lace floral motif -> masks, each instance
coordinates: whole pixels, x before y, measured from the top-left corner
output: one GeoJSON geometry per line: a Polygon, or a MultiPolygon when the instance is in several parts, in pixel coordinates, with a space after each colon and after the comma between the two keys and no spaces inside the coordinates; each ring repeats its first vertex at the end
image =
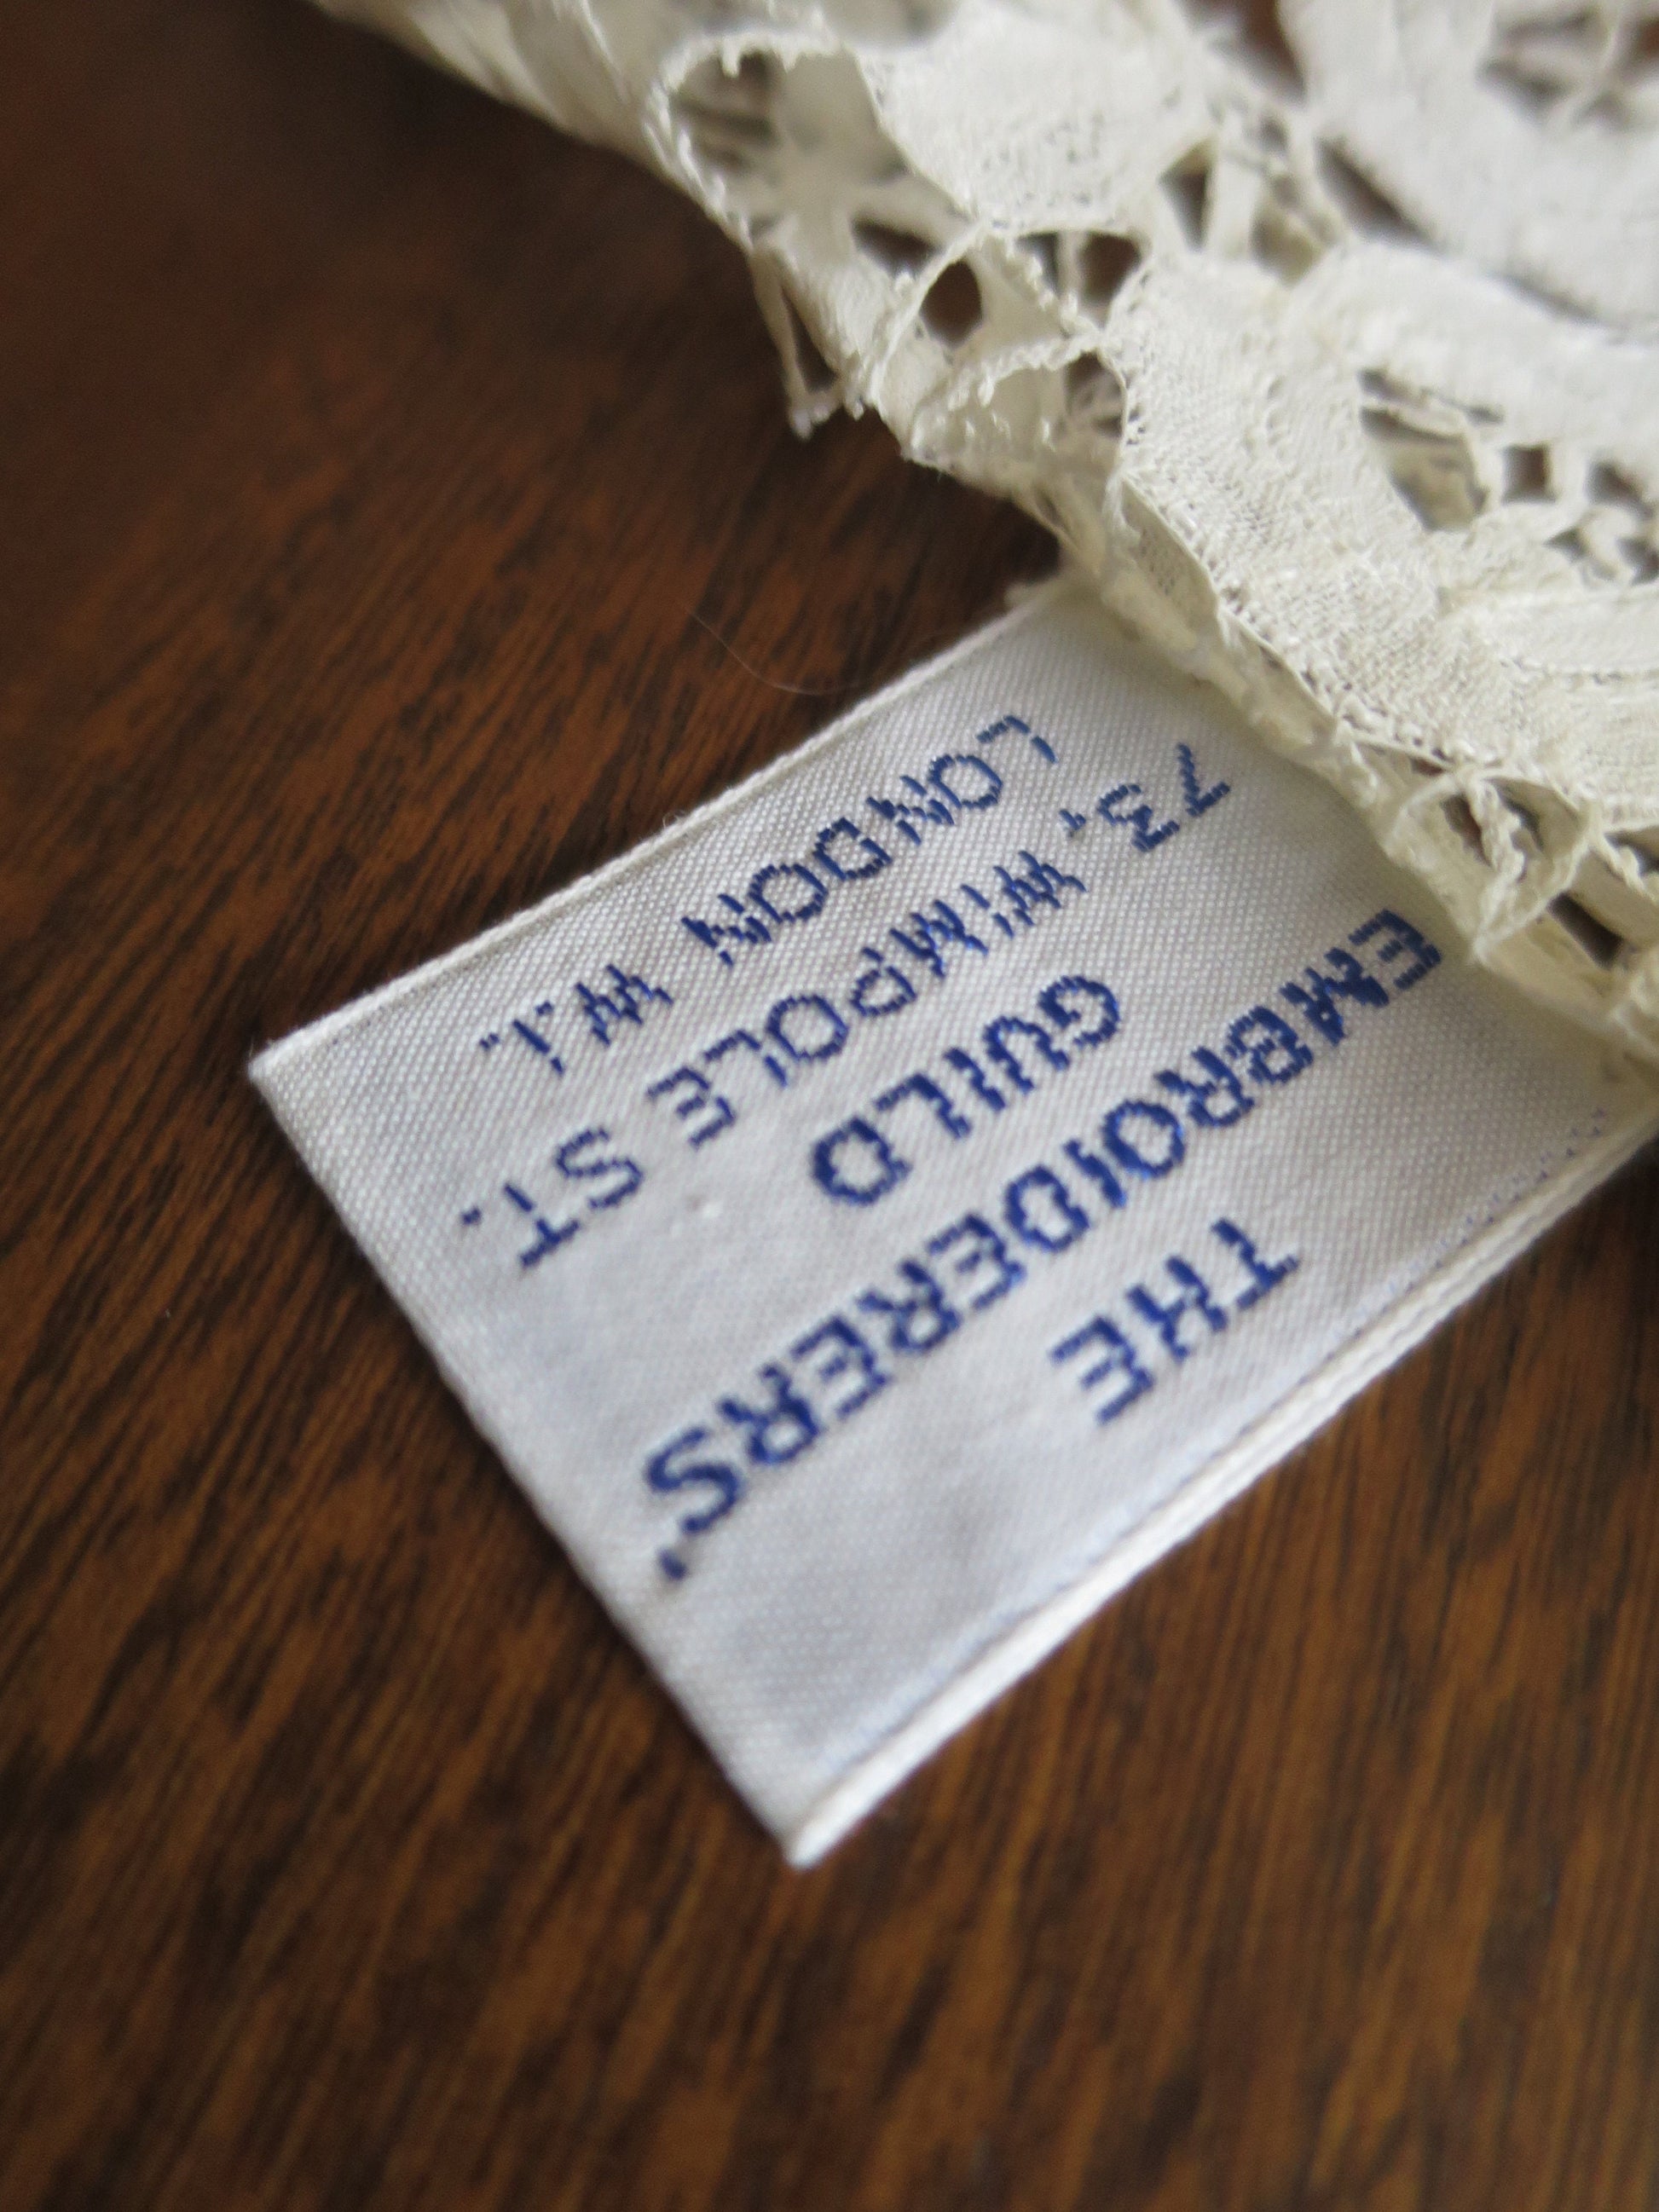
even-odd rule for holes
{"type": "Polygon", "coordinates": [[[800,428],[842,407],[877,409],[910,455],[1018,501],[1051,527],[1121,617],[1232,696],[1267,741],[1327,775],[1363,812],[1387,849],[1449,904],[1480,960],[1659,1061],[1659,7],[1522,0],[1290,0],[1247,52],[1226,13],[1187,13],[1169,0],[330,0],[566,128],[625,148],[689,192],[746,250],[800,428]]]}

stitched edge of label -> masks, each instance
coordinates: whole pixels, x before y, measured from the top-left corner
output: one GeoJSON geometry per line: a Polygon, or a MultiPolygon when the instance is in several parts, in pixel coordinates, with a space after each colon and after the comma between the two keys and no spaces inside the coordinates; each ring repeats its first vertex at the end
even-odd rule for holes
{"type": "Polygon", "coordinates": [[[787,1859],[799,1869],[815,1863],[934,1752],[1037,1665],[1132,1581],[1184,1541],[1310,1437],[1371,1381],[1395,1364],[1659,1133],[1659,1097],[1646,1114],[1565,1150],[1540,1170],[1536,1184],[1505,1209],[1475,1223],[1426,1278],[1359,1326],[1340,1350],[1308,1374],[1272,1411],[1249,1425],[1128,1534],[1069,1576],[1038,1607],[994,1628],[977,1655],[951,1673],[840,1777],[783,1840],[787,1859]]]}

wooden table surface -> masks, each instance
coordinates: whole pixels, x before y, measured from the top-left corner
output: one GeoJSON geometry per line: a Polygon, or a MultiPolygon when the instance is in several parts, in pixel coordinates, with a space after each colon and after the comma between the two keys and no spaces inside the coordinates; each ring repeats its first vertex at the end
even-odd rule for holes
{"type": "Polygon", "coordinates": [[[270,1124],[242,1073],[251,1049],[566,883],[797,741],[843,703],[969,624],[1049,556],[1031,526],[899,460],[878,426],[841,422],[797,444],[738,257],[665,190],[283,0],[11,0],[0,15],[0,981],[6,1089],[0,1183],[0,2207],[787,2212],[1145,2207],[1632,2208],[1659,2204],[1659,1167],[1640,1163],[1198,1540],[1157,1569],[955,1743],[817,1871],[790,1874],[530,1513],[270,1124]]]}

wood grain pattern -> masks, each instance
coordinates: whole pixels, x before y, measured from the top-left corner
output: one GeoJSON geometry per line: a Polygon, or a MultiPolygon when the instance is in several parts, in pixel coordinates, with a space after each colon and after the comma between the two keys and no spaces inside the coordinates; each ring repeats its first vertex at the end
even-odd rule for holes
{"type": "Polygon", "coordinates": [[[658,187],[281,0],[13,0],[0,15],[0,1008],[6,1038],[0,1283],[0,2207],[628,2212],[1345,2206],[1522,2212],[1659,2204],[1659,1175],[1650,1158],[962,1738],[819,1871],[790,1875],[520,1501],[268,1122],[241,1073],[249,1049],[544,895],[798,740],[841,704],[963,629],[1047,556],[1024,522],[899,463],[876,426],[842,422],[798,446],[737,257],[658,187]]]}

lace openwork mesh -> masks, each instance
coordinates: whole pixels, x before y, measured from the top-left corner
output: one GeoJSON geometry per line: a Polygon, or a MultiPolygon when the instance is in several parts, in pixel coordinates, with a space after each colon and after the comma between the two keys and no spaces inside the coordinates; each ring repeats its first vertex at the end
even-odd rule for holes
{"type": "Polygon", "coordinates": [[[1659,0],[1302,0],[1204,11],[1160,0],[327,0],[569,131],[628,149],[690,194],[747,252],[799,428],[842,407],[876,409],[910,456],[1016,500],[1049,526],[1121,618],[1234,699],[1265,740],[1336,782],[1395,858],[1435,889],[1484,963],[1659,1062],[1659,0]]]}

